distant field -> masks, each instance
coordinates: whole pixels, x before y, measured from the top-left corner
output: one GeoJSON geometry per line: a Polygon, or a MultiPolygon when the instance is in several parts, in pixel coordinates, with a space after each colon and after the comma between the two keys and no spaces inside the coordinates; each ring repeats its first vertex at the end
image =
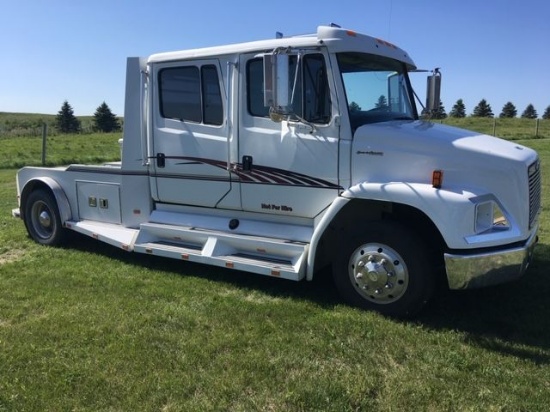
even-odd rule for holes
{"type": "Polygon", "coordinates": [[[47,123],[46,158],[45,166],[64,165],[74,163],[96,163],[120,160],[120,148],[117,141],[122,137],[122,132],[112,133],[91,133],[92,116],[80,118],[84,133],[78,134],[58,134],[55,129],[55,115],[12,113],[6,113],[0,112],[0,144],[3,148],[0,152],[0,168],[18,168],[24,166],[40,166],[42,162],[42,125],[47,123]]]}
{"type": "MultiPolygon", "coordinates": [[[[20,164],[40,162],[41,138],[1,136],[0,161],[0,411],[354,411],[545,411],[550,403],[550,285],[548,271],[550,259],[550,139],[529,139],[517,141],[538,150],[542,162],[544,207],[535,258],[524,279],[488,289],[442,293],[416,321],[398,321],[343,305],[330,279],[319,277],[312,283],[298,283],[151,256],[131,254],[80,235],[66,248],[41,247],[29,239],[21,221],[11,217],[11,209],[17,206],[15,175],[20,164]]],[[[48,142],[52,164],[110,160],[118,156],[118,135],[89,135],[52,136],[48,142]]]]}
{"type": "MultiPolygon", "coordinates": [[[[85,164],[95,164],[103,162],[120,160],[120,149],[118,140],[122,137],[122,133],[105,133],[103,134],[85,134],[48,136],[46,146],[46,166],[65,165],[76,163],[85,164]]],[[[42,162],[42,137],[4,137],[0,136],[0,144],[2,148],[0,152],[0,169],[7,168],[19,168],[25,166],[40,166],[42,162]]]]}
{"type": "MultiPolygon", "coordinates": [[[[461,119],[451,118],[440,120],[435,120],[435,122],[451,125],[464,128],[491,135],[496,135],[503,138],[516,140],[521,139],[550,138],[550,120],[538,119],[538,128],[536,120],[518,118],[510,119],[465,117],[461,119]]],[[[42,126],[44,123],[48,124],[49,134],[53,135],[57,134],[54,126],[55,122],[55,115],[32,114],[20,113],[10,113],[0,112],[0,137],[5,136],[42,136],[42,126]]],[[[93,116],[79,116],[84,133],[92,133],[93,116]]]]}
{"type": "Polygon", "coordinates": [[[512,118],[514,119],[486,118],[467,117],[462,119],[450,118],[439,120],[435,120],[435,122],[440,122],[444,124],[450,125],[472,130],[490,135],[494,135],[511,140],[550,138],[550,120],[538,119],[538,122],[534,119],[512,118]]]}
{"type": "MultiPolygon", "coordinates": [[[[58,135],[55,126],[55,121],[56,115],[25,113],[16,113],[0,112],[0,137],[37,136],[42,136],[42,128],[45,123],[48,127],[48,135],[58,135]]],[[[77,116],[81,123],[81,127],[84,134],[93,133],[93,116],[77,116]]]]}

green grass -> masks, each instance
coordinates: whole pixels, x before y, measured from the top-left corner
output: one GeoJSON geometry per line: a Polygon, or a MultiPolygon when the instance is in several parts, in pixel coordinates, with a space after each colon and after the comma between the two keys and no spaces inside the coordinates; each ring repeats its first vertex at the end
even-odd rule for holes
{"type": "MultiPolygon", "coordinates": [[[[117,140],[122,137],[122,133],[98,133],[94,134],[72,134],[52,136],[47,137],[46,150],[46,166],[63,165],[75,163],[92,164],[104,161],[113,161],[120,160],[120,147],[117,140]]],[[[18,168],[29,165],[38,166],[42,164],[42,137],[0,137],[0,144],[3,148],[0,152],[0,168],[18,168]]]]}
{"type": "Polygon", "coordinates": [[[532,139],[550,138],[550,120],[539,119],[537,129],[537,121],[533,119],[514,118],[512,119],[465,117],[467,118],[449,118],[436,121],[446,124],[477,131],[485,134],[494,135],[511,140],[532,139]]]}
{"type": "MultiPolygon", "coordinates": [[[[10,210],[16,206],[15,169],[0,169],[0,411],[184,411],[207,410],[250,411],[260,410],[281,411],[402,411],[464,411],[543,411],[550,403],[550,316],[548,270],[550,263],[550,193],[550,139],[519,141],[538,150],[543,164],[544,206],[539,246],[532,266],[524,278],[514,283],[481,290],[443,293],[416,321],[397,321],[346,306],[338,297],[330,280],[321,278],[311,283],[295,283],[227,270],[127,253],[78,235],[68,248],[41,247],[29,240],[21,221],[10,217],[10,210]]],[[[75,158],[84,159],[90,147],[72,149],[75,158]]],[[[3,147],[16,150],[5,138],[3,147]]],[[[80,141],[71,137],[69,147],[80,141]]]]}
{"type": "MultiPolygon", "coordinates": [[[[48,132],[49,136],[58,134],[55,127],[55,123],[56,115],[29,113],[20,113],[0,112],[0,136],[7,137],[33,136],[35,137],[42,136],[43,130],[43,125],[46,124],[48,128],[48,132]]],[[[93,116],[77,116],[81,124],[81,130],[87,134],[92,133],[93,129],[93,116]]]]}

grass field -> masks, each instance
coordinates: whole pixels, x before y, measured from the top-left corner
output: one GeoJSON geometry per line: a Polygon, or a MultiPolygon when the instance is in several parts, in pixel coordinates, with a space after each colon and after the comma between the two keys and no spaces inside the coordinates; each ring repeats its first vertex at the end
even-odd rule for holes
{"type": "MultiPolygon", "coordinates": [[[[28,239],[22,222],[9,216],[16,204],[15,176],[20,147],[33,144],[2,137],[0,157],[0,411],[200,411],[204,410],[265,411],[545,411],[550,403],[550,316],[548,270],[550,263],[550,193],[550,138],[517,141],[538,150],[543,164],[543,208],[539,243],[533,264],[525,277],[516,282],[482,290],[443,293],[416,321],[397,321],[346,306],[338,297],[330,280],[320,278],[311,283],[295,283],[244,273],[132,254],[77,236],[68,248],[41,247],[28,239]]],[[[73,155],[58,160],[86,161],[99,140],[88,146],[76,136],[62,141],[73,155]]],[[[105,140],[105,161],[118,154],[117,135],[101,135],[105,140]]]]}

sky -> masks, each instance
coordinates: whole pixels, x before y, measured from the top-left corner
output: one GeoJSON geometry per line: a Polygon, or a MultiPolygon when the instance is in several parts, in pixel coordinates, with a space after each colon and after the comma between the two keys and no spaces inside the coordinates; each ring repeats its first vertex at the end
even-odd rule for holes
{"type": "MultiPolygon", "coordinates": [[[[442,68],[442,102],[448,113],[459,98],[463,100],[469,115],[482,98],[489,103],[495,116],[499,115],[505,103],[511,100],[520,115],[528,104],[533,104],[540,118],[550,103],[550,2],[546,0],[463,0],[459,1],[407,0],[303,0],[236,0],[232,1],[134,0],[0,0],[0,112],[57,113],[66,99],[78,115],[91,115],[104,100],[115,114],[123,116],[126,58],[130,56],[148,56],[154,53],[274,38],[277,31],[286,35],[314,33],[318,25],[336,23],[343,27],[387,40],[405,49],[420,69],[442,68]]],[[[413,83],[420,98],[425,99],[426,82],[424,73],[414,75],[413,83]]]]}

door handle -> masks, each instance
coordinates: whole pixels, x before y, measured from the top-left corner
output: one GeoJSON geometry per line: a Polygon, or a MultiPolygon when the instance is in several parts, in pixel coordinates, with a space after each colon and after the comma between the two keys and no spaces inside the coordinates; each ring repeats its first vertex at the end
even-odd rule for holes
{"type": "Polygon", "coordinates": [[[242,170],[246,172],[246,171],[250,171],[252,170],[253,160],[252,156],[246,155],[244,155],[242,159],[242,170]]]}
{"type": "Polygon", "coordinates": [[[158,153],[156,157],[157,163],[157,167],[160,168],[164,168],[165,166],[165,154],[163,153],[158,153]]]}

